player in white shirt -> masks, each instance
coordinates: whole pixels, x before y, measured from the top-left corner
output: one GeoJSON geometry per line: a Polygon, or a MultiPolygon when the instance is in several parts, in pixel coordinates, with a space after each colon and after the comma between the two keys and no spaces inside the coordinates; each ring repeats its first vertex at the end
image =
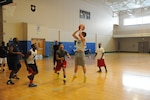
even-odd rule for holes
{"type": "Polygon", "coordinates": [[[99,71],[96,72],[101,72],[101,67],[104,66],[105,68],[106,73],[107,71],[106,65],[104,59],[104,54],[105,52],[103,47],[101,47],[101,42],[100,44],[99,42],[98,47],[97,49],[94,57],[96,58],[97,62],[97,67],[99,67],[99,71]]]}
{"type": "Polygon", "coordinates": [[[29,73],[28,78],[30,81],[29,85],[27,86],[31,87],[35,87],[38,85],[34,84],[33,83],[34,77],[37,73],[38,75],[38,69],[36,63],[36,59],[35,58],[37,54],[36,46],[37,45],[33,44],[32,43],[31,48],[27,54],[26,59],[26,64],[28,72],[29,73]]]}

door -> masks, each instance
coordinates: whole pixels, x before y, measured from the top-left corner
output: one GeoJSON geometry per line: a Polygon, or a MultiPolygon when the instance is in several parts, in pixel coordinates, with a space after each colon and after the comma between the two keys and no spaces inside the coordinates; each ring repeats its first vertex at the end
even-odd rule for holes
{"type": "Polygon", "coordinates": [[[148,53],[149,52],[148,49],[148,44],[149,46],[148,42],[139,42],[138,45],[138,49],[139,53],[148,53]]]}
{"type": "Polygon", "coordinates": [[[36,38],[32,38],[31,42],[32,42],[33,45],[35,43],[37,47],[37,51],[38,55],[40,55],[44,56],[45,50],[45,39],[36,38]]]}

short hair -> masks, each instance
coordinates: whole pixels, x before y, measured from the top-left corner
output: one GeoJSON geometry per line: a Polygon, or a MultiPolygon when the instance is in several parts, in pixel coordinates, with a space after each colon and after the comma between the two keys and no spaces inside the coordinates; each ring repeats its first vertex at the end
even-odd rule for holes
{"type": "Polygon", "coordinates": [[[31,47],[33,48],[35,45],[36,44],[32,44],[31,47]]]}
{"type": "Polygon", "coordinates": [[[17,37],[13,38],[13,42],[14,42],[18,39],[16,38],[17,37]]]}
{"type": "Polygon", "coordinates": [[[60,42],[58,46],[61,46],[59,45],[64,44],[60,42]]]}
{"type": "Polygon", "coordinates": [[[86,32],[82,32],[83,37],[86,37],[86,32]]]}
{"type": "Polygon", "coordinates": [[[0,43],[4,44],[6,42],[3,41],[0,43]]]}

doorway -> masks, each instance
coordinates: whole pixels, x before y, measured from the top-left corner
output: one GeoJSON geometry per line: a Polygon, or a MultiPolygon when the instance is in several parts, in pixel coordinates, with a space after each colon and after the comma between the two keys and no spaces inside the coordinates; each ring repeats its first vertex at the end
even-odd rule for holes
{"type": "Polygon", "coordinates": [[[40,55],[44,56],[45,50],[45,39],[37,38],[32,38],[31,41],[33,45],[35,43],[37,47],[37,51],[38,55],[40,55]]]}
{"type": "Polygon", "coordinates": [[[149,51],[149,47],[148,49],[149,43],[147,42],[139,42],[138,45],[138,52],[141,53],[148,53],[149,51]]]}

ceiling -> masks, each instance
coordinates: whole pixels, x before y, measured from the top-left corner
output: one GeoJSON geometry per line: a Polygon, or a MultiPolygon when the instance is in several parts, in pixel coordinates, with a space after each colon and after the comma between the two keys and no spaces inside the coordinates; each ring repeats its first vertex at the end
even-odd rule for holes
{"type": "Polygon", "coordinates": [[[98,4],[105,4],[112,9],[113,12],[116,12],[121,11],[134,9],[138,8],[142,8],[149,7],[150,5],[150,0],[83,0],[86,1],[90,2],[88,1],[98,4]]]}

